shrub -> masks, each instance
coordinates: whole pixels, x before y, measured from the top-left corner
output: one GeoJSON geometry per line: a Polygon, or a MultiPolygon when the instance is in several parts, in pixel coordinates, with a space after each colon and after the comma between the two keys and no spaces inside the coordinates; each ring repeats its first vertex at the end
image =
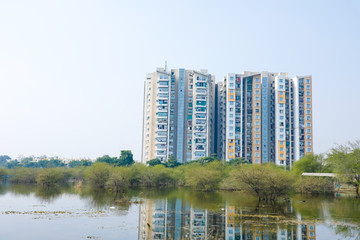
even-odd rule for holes
{"type": "Polygon", "coordinates": [[[5,169],[1,168],[0,169],[0,184],[2,182],[4,178],[7,174],[7,171],[5,169]]]}
{"type": "Polygon", "coordinates": [[[332,193],[335,191],[334,187],[334,183],[332,179],[328,178],[321,177],[302,177],[297,180],[297,181],[294,186],[296,191],[299,192],[309,194],[332,193]]]}
{"type": "Polygon", "coordinates": [[[60,168],[53,168],[49,169],[42,169],[39,173],[36,179],[38,185],[45,187],[51,187],[56,185],[60,183],[64,183],[66,179],[65,177],[64,170],[60,168]]]}
{"type": "Polygon", "coordinates": [[[236,168],[230,173],[230,177],[235,184],[238,188],[256,196],[259,200],[270,201],[274,201],[278,197],[283,196],[287,196],[291,189],[292,189],[293,179],[292,175],[290,173],[271,165],[243,165],[236,168]]]}
{"type": "Polygon", "coordinates": [[[97,162],[87,169],[85,173],[85,180],[91,185],[96,188],[104,188],[106,183],[107,182],[109,178],[110,172],[111,167],[107,164],[103,162],[97,162]]]}
{"type": "Polygon", "coordinates": [[[220,181],[221,179],[221,171],[218,169],[209,167],[201,166],[194,166],[196,167],[191,167],[186,170],[185,173],[185,179],[186,185],[198,190],[207,191],[209,191],[217,189],[220,181]]]}
{"type": "Polygon", "coordinates": [[[131,170],[128,168],[121,167],[117,167],[112,169],[111,169],[108,181],[106,183],[106,188],[111,191],[114,192],[118,192],[129,186],[130,184],[131,170]]]}
{"type": "Polygon", "coordinates": [[[24,168],[18,167],[9,172],[11,176],[10,181],[14,183],[36,183],[36,180],[37,174],[39,171],[39,169],[33,168],[24,168]]]}

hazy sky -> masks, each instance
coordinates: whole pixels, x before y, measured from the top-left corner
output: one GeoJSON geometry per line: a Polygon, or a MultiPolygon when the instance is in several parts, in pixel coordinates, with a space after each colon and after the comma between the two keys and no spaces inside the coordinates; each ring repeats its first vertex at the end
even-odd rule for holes
{"type": "Polygon", "coordinates": [[[163,67],[166,59],[170,68],[208,69],[219,82],[227,72],[239,73],[245,70],[256,71],[288,72],[290,76],[313,74],[314,151],[318,153],[325,152],[336,143],[344,143],[350,140],[360,139],[360,80],[359,76],[360,60],[360,1],[355,0],[323,1],[170,1],[122,1],[58,0],[31,1],[1,0],[0,5],[0,155],[5,154],[15,157],[19,154],[94,158],[106,154],[117,156],[122,148],[133,150],[136,160],[140,159],[141,147],[143,84],[146,72],[152,72],[158,67],[163,67]]]}

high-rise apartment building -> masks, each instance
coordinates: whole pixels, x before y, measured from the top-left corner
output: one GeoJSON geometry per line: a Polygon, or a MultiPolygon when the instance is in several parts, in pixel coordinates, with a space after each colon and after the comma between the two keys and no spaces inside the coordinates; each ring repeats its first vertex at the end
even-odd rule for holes
{"type": "Polygon", "coordinates": [[[214,151],[215,119],[215,84],[214,77],[205,70],[195,71],[196,70],[178,69],[170,70],[159,68],[153,73],[147,74],[144,89],[143,137],[142,156],[142,164],[156,158],[162,161],[167,161],[170,156],[174,157],[179,162],[185,162],[211,155],[214,151]]]}
{"type": "Polygon", "coordinates": [[[279,165],[287,165],[291,166],[293,162],[299,160],[304,154],[313,152],[312,125],[312,77],[310,76],[289,78],[287,73],[251,72],[245,72],[241,74],[228,74],[224,77],[224,81],[217,84],[216,101],[217,111],[216,115],[217,121],[217,149],[218,157],[228,160],[240,157],[243,157],[251,163],[261,164],[262,163],[273,162],[279,165]]]}

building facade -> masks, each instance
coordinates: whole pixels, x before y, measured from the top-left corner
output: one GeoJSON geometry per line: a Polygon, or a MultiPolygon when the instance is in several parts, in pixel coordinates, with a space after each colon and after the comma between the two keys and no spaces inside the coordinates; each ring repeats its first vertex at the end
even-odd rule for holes
{"type": "Polygon", "coordinates": [[[227,160],[243,157],[251,163],[261,164],[269,162],[277,163],[277,165],[292,166],[293,162],[299,160],[304,154],[313,152],[312,115],[312,76],[297,77],[291,78],[285,73],[253,72],[245,72],[241,74],[234,74],[230,73],[225,76],[223,82],[217,84],[216,102],[217,110],[217,153],[219,158],[227,160]]]}
{"type": "Polygon", "coordinates": [[[153,73],[147,74],[144,86],[143,138],[142,153],[142,164],[152,159],[158,159],[164,162],[173,157],[179,162],[185,162],[198,159],[212,154],[215,149],[214,139],[215,135],[215,78],[205,70],[198,71],[183,69],[174,69],[170,70],[159,68],[153,73]]]}

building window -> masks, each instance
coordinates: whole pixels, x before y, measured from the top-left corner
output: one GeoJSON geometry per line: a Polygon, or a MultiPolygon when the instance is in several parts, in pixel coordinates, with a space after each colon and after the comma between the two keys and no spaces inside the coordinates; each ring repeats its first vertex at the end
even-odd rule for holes
{"type": "Polygon", "coordinates": [[[305,99],[307,100],[305,101],[310,102],[311,101],[309,97],[305,99]]]}
{"type": "Polygon", "coordinates": [[[229,136],[232,137],[233,137],[233,133],[229,133],[229,136]]]}
{"type": "Polygon", "coordinates": [[[234,83],[230,83],[229,85],[230,87],[234,87],[234,83]]]}
{"type": "Polygon", "coordinates": [[[280,97],[280,101],[283,101],[283,97],[280,97]]]}
{"type": "Polygon", "coordinates": [[[283,79],[279,79],[279,82],[282,83],[283,83],[283,79]]]}
{"type": "Polygon", "coordinates": [[[258,95],[260,94],[259,90],[255,90],[255,94],[258,95]]]}
{"type": "Polygon", "coordinates": [[[255,119],[260,119],[260,115],[256,114],[255,117],[255,119]]]}
{"type": "Polygon", "coordinates": [[[311,108],[311,104],[306,104],[307,109],[308,108],[311,108]]]}
{"type": "Polygon", "coordinates": [[[283,139],[284,137],[284,135],[282,134],[280,134],[280,139],[283,139]]]}
{"type": "Polygon", "coordinates": [[[260,154],[259,153],[255,153],[255,157],[260,157],[260,154]]]}
{"type": "Polygon", "coordinates": [[[311,152],[311,148],[307,148],[307,152],[311,152]]]}
{"type": "Polygon", "coordinates": [[[282,128],[280,128],[280,132],[284,132],[284,129],[282,128]]]}
{"type": "Polygon", "coordinates": [[[255,78],[255,82],[258,83],[260,82],[259,78],[255,78]]]}
{"type": "Polygon", "coordinates": [[[259,140],[255,140],[255,144],[259,144],[259,140]]]}
{"type": "Polygon", "coordinates": [[[255,121],[255,125],[259,125],[259,121],[255,121]]]}
{"type": "Polygon", "coordinates": [[[311,95],[310,91],[306,91],[306,95],[309,96],[311,95]]]}
{"type": "Polygon", "coordinates": [[[307,129],[307,133],[311,133],[311,129],[307,129]]]}
{"type": "Polygon", "coordinates": [[[311,142],[309,140],[307,143],[308,146],[311,146],[311,142]]]}
{"type": "Polygon", "coordinates": [[[307,114],[311,114],[311,110],[307,110],[307,112],[306,110],[307,114]]]}
{"type": "Polygon", "coordinates": [[[255,132],[259,132],[259,128],[255,128],[255,132]]]}
{"type": "Polygon", "coordinates": [[[311,127],[311,123],[307,123],[307,127],[311,127]]]}
{"type": "Polygon", "coordinates": [[[233,93],[235,91],[232,89],[230,89],[230,93],[233,93]]]}
{"type": "Polygon", "coordinates": [[[284,156],[284,154],[280,154],[280,158],[283,158],[284,156]]]}
{"type": "Polygon", "coordinates": [[[310,85],[308,85],[307,84],[306,89],[310,89],[310,85]]]}
{"type": "Polygon", "coordinates": [[[232,131],[233,129],[232,125],[231,127],[230,125],[229,130],[232,131]]]}
{"type": "Polygon", "coordinates": [[[284,148],[282,147],[280,147],[280,151],[284,151],[284,148]]]}
{"type": "Polygon", "coordinates": [[[309,116],[307,116],[307,120],[311,120],[311,117],[309,116]]]}
{"type": "Polygon", "coordinates": [[[234,101],[232,101],[231,100],[230,105],[234,105],[234,101]]]}
{"type": "Polygon", "coordinates": [[[310,83],[310,79],[306,79],[306,83],[310,84],[308,83],[310,83]]]}
{"type": "Polygon", "coordinates": [[[279,89],[283,89],[283,85],[279,85],[279,89]]]}
{"type": "Polygon", "coordinates": [[[229,120],[229,124],[233,124],[235,122],[233,120],[229,120]]]}
{"type": "Polygon", "coordinates": [[[255,88],[260,88],[259,84],[255,84],[255,88]]]}
{"type": "Polygon", "coordinates": [[[280,120],[283,120],[284,118],[284,116],[280,116],[280,120]]]}
{"type": "Polygon", "coordinates": [[[255,134],[255,138],[259,138],[261,136],[259,134],[255,134]]]}

